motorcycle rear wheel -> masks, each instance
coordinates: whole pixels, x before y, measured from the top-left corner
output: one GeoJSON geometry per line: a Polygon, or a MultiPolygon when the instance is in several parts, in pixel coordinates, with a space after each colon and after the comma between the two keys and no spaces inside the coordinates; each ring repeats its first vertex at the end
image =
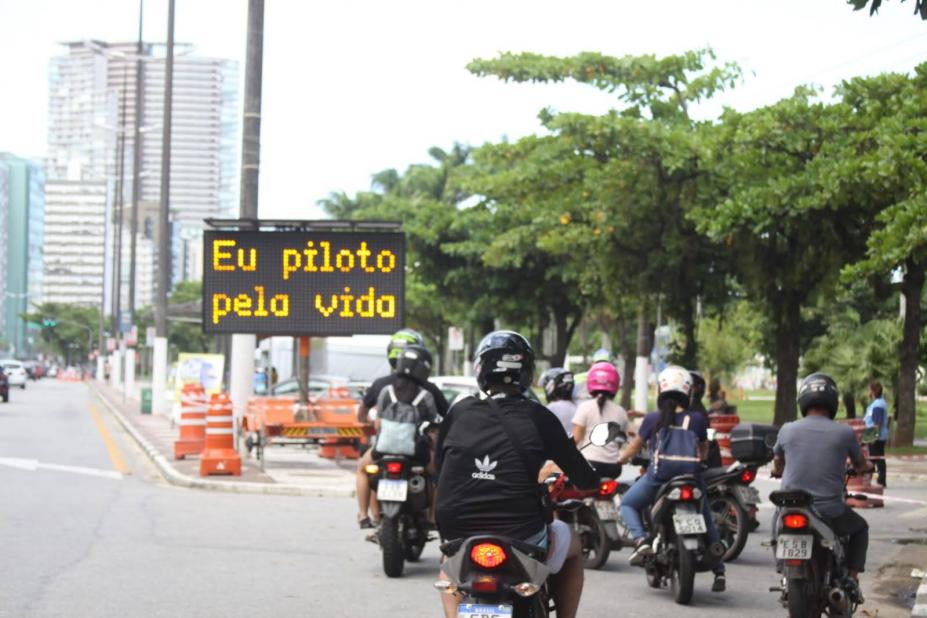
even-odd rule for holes
{"type": "Polygon", "coordinates": [[[815,594],[812,586],[802,579],[789,579],[787,582],[787,589],[788,611],[790,618],[818,618],[822,614],[816,608],[815,594]]]}
{"type": "Polygon", "coordinates": [[[403,555],[406,561],[411,562],[417,562],[422,554],[427,537],[427,531],[422,527],[418,526],[416,522],[410,518],[404,520],[403,527],[403,555]],[[410,530],[416,532],[416,537],[414,540],[408,538],[410,530]]]}
{"type": "Polygon", "coordinates": [[[404,559],[402,541],[399,526],[399,517],[382,517],[379,528],[379,543],[381,548],[384,573],[389,577],[396,578],[401,576],[404,568],[404,559]]]}
{"type": "Polygon", "coordinates": [[[725,548],[723,559],[725,563],[735,560],[742,552],[745,546],[749,532],[746,513],[737,499],[728,494],[722,494],[711,498],[711,507],[713,518],[725,548]]]}
{"type": "Polygon", "coordinates": [[[583,560],[583,567],[589,569],[600,569],[608,559],[611,549],[605,528],[595,512],[587,507],[583,507],[577,512],[576,517],[581,539],[583,560]]]}
{"type": "Polygon", "coordinates": [[[684,544],[684,540],[682,536],[676,536],[676,554],[670,581],[672,591],[674,599],[677,604],[686,605],[691,601],[694,587],[695,567],[693,555],[691,551],[685,548],[684,544]]]}

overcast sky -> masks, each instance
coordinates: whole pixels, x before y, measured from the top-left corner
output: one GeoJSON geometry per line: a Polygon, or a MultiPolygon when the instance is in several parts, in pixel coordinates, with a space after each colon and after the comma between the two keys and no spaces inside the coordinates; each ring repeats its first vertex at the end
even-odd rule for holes
{"type": "MultiPolygon", "coordinates": [[[[653,53],[663,55],[711,45],[720,61],[737,60],[745,70],[745,82],[700,111],[701,116],[715,115],[723,104],[745,110],[776,101],[802,83],[817,83],[829,90],[842,78],[888,71],[907,71],[927,58],[927,24],[912,16],[913,1],[886,0],[879,16],[852,11],[843,0],[697,0],[627,1],[470,0],[463,2],[432,0],[307,2],[302,0],[266,0],[260,214],[265,217],[312,218],[319,215],[314,202],[339,189],[351,193],[368,188],[371,174],[428,160],[429,146],[449,147],[455,141],[476,145],[506,136],[516,138],[539,130],[537,112],[547,105],[559,110],[605,111],[613,101],[606,95],[582,85],[533,86],[509,84],[470,75],[464,68],[473,57],[492,57],[502,51],[529,51],[560,56],[595,50],[612,55],[653,53]]],[[[0,0],[0,150],[35,157],[45,153],[48,58],[60,52],[57,42],[76,39],[135,40],[138,6],[136,0],[0,0]]],[[[199,54],[238,59],[243,80],[247,0],[177,0],[176,41],[194,43],[199,54]]],[[[165,39],[167,0],[145,0],[145,40],[165,39]]]]}

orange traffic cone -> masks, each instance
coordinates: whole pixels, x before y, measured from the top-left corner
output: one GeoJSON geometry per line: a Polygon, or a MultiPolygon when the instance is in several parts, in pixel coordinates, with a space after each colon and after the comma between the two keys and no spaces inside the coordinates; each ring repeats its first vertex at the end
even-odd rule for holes
{"type": "Polygon", "coordinates": [[[239,455],[234,449],[234,422],[231,402],[227,394],[222,393],[211,396],[206,422],[205,447],[201,455],[200,476],[215,475],[241,475],[241,460],[239,455]]]}
{"type": "Polygon", "coordinates": [[[188,455],[196,455],[203,451],[205,443],[205,432],[207,405],[205,392],[202,386],[194,384],[185,384],[180,396],[181,411],[180,426],[180,435],[174,446],[174,459],[183,459],[188,455]]]}

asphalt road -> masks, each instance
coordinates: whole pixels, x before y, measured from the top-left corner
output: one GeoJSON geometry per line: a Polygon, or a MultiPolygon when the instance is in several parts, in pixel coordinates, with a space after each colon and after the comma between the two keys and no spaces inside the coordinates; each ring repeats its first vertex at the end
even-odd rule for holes
{"type": "MultiPolygon", "coordinates": [[[[429,544],[420,563],[408,565],[404,578],[390,581],[382,573],[378,548],[363,541],[364,533],[354,526],[354,500],[223,494],[175,488],[164,483],[141,453],[84,385],[46,380],[14,392],[10,403],[0,407],[0,617],[65,616],[386,616],[421,617],[440,615],[437,594],[430,588],[439,564],[436,544],[429,544]]],[[[760,547],[771,511],[765,510],[762,529],[752,536],[743,557],[728,567],[728,593],[711,594],[709,575],[698,576],[693,606],[683,609],[673,604],[669,592],[649,589],[640,570],[627,566],[627,551],[614,554],[603,572],[588,572],[580,616],[664,616],[682,610],[688,616],[783,616],[783,611],[767,588],[777,583],[769,550],[760,547]]],[[[894,502],[883,510],[865,512],[873,528],[870,574],[892,561],[899,547],[891,539],[924,536],[925,504],[894,502]]],[[[892,489],[902,499],[927,500],[924,484],[892,489]]],[[[869,603],[865,608],[881,616],[904,615],[869,603]]],[[[770,481],[759,481],[762,494],[774,487],[770,481]]]]}

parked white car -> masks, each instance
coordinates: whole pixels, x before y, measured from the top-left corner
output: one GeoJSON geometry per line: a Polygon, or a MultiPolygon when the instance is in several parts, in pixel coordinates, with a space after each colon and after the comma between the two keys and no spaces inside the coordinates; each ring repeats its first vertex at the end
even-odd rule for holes
{"type": "MultiPolygon", "coordinates": [[[[450,405],[452,405],[459,400],[471,395],[480,396],[480,390],[475,377],[469,376],[433,376],[428,379],[441,390],[450,405]]],[[[539,401],[536,394],[531,389],[527,389],[526,394],[532,400],[539,401]]]]}
{"type": "Polygon", "coordinates": [[[26,389],[27,377],[27,372],[22,362],[8,359],[0,361],[0,368],[6,373],[10,387],[18,386],[22,389],[26,389]]]}

